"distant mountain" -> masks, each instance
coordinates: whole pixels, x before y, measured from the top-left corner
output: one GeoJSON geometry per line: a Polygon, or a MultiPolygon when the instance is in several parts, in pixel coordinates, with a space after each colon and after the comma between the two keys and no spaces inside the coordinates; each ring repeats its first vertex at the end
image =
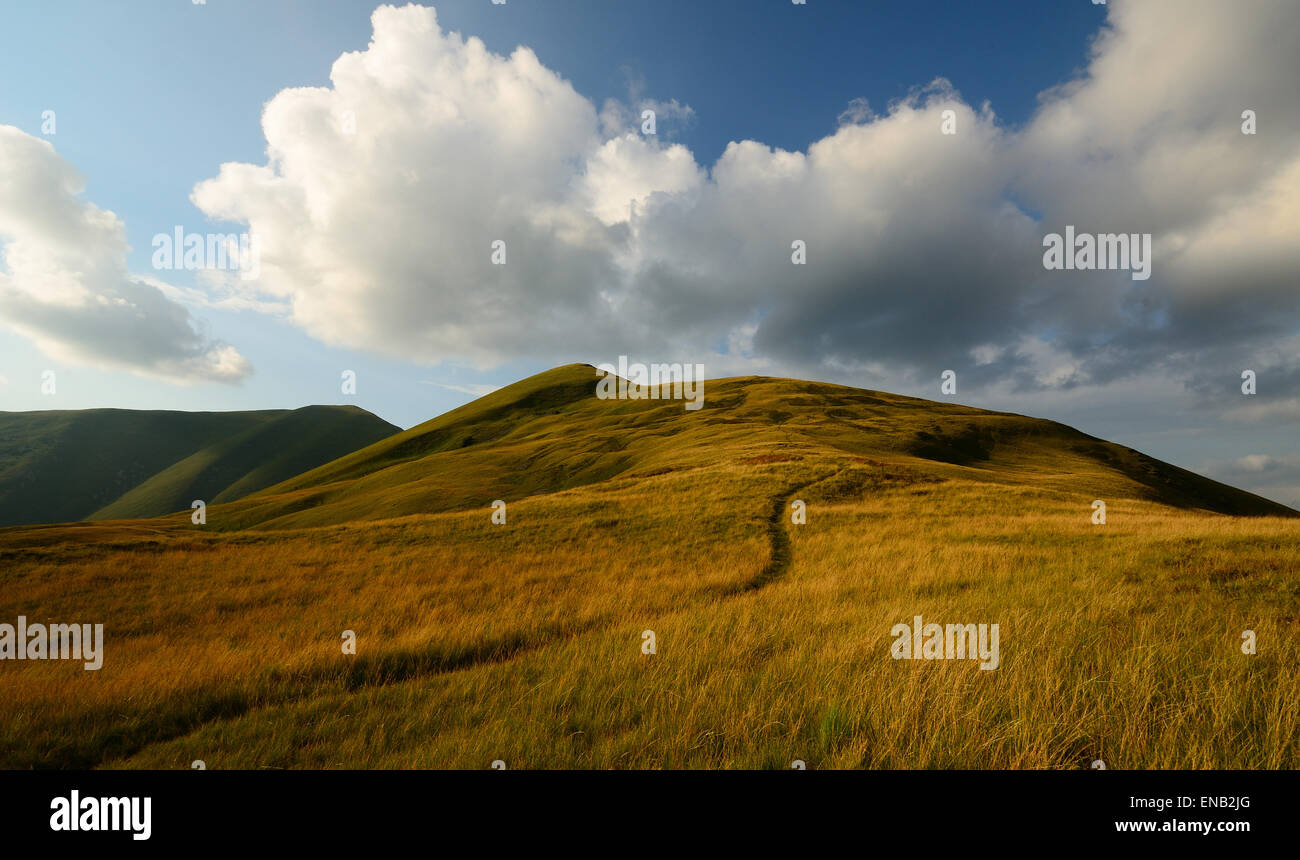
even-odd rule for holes
{"type": "Polygon", "coordinates": [[[310,406],[299,409],[232,412],[194,412],[99,409],[71,411],[0,412],[0,526],[131,517],[152,517],[189,508],[196,498],[209,503],[232,501],[398,433],[400,429],[364,410],[350,406],[310,406]]]}

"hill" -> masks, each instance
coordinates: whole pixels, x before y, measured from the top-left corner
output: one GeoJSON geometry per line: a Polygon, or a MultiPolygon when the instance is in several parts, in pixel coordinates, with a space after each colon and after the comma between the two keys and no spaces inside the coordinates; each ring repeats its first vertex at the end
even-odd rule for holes
{"type": "Polygon", "coordinates": [[[0,767],[189,768],[384,768],[626,768],[839,768],[1089,768],[1296,768],[1300,762],[1300,523],[1293,511],[1052,422],[837,386],[763,377],[709,381],[698,413],[673,400],[599,401],[592,367],[571,365],[539,375],[235,501],[214,503],[200,527],[184,511],[163,517],[0,529],[0,622],[105,623],[102,669],[90,671],[67,659],[0,662],[0,767]],[[935,625],[998,625],[998,659],[896,659],[894,629],[919,617],[935,625]],[[1092,521],[1094,499],[1107,502],[1106,523],[1092,521]],[[492,501],[506,500],[506,520],[493,519],[492,501]]]}
{"type": "Polygon", "coordinates": [[[301,409],[230,412],[143,411],[110,409],[0,413],[0,526],[89,519],[156,516],[188,508],[193,500],[233,500],[381,439],[399,430],[366,411],[350,406],[314,406],[301,409]]]}
{"type": "MultiPolygon", "coordinates": [[[[217,528],[281,528],[325,525],[487,505],[495,499],[510,501],[651,471],[661,472],[704,466],[722,452],[800,451],[806,457],[888,458],[940,477],[977,476],[987,481],[1047,487],[1097,498],[1109,492],[1177,507],[1238,515],[1296,516],[1292,509],[1050,421],[828,384],[755,377],[710,380],[705,387],[705,408],[693,413],[674,400],[602,400],[595,398],[596,372],[590,365],[569,365],[525,379],[441,416],[287,480],[223,510],[217,528]]],[[[861,469],[850,469],[845,480],[858,480],[861,469]]]]}

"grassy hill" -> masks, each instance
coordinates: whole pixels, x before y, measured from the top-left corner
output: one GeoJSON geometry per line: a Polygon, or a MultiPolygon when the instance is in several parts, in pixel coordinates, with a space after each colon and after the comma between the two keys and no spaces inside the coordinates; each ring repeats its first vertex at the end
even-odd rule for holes
{"type": "Polygon", "coordinates": [[[715,380],[706,385],[706,408],[694,414],[674,400],[601,401],[594,396],[595,369],[587,365],[569,365],[531,377],[422,424],[268,488],[240,504],[226,507],[212,525],[221,529],[306,527],[452,510],[568,489],[652,470],[695,468],[712,463],[718,450],[806,449],[821,456],[886,457],[944,476],[977,474],[987,480],[1055,488],[1061,492],[1109,493],[1228,514],[1295,516],[1292,509],[1049,421],[834,385],[755,377],[715,380]]]}
{"type": "Polygon", "coordinates": [[[240,497],[381,439],[399,429],[364,411],[347,405],[286,410],[202,413],[106,409],[0,413],[0,526],[86,519],[154,516],[189,508],[192,500],[223,501],[240,497]]]}
{"type": "Polygon", "coordinates": [[[105,623],[105,666],[93,673],[65,661],[0,662],[8,695],[0,699],[0,767],[185,767],[200,758],[210,767],[489,767],[735,767],[904,767],[1085,768],[1100,758],[1111,768],[1300,767],[1300,521],[1294,511],[1051,422],[830,385],[764,377],[709,381],[698,413],[670,400],[598,401],[593,369],[579,364],[546,372],[241,499],[212,505],[204,527],[184,515],[0,530],[0,620],[105,623]],[[920,615],[929,623],[999,624],[1002,656],[995,671],[966,660],[893,660],[891,629],[920,615]],[[1107,523],[1092,523],[1093,500],[1107,502],[1107,523]],[[507,501],[506,523],[492,522],[494,499],[507,501]],[[346,630],[356,635],[355,655],[340,648],[346,630]],[[1257,653],[1242,652],[1245,631],[1257,638],[1257,653]],[[807,522],[794,521],[795,500],[806,503],[807,522]]]}

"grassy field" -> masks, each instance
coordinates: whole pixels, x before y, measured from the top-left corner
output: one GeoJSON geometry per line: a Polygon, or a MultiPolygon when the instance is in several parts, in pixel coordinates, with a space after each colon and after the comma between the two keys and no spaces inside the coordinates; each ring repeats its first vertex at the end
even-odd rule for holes
{"type": "Polygon", "coordinates": [[[0,766],[13,767],[208,768],[364,767],[539,768],[788,768],[796,758],[811,768],[1081,768],[1100,758],[1111,768],[1296,768],[1300,762],[1300,522],[1288,510],[1050,422],[826,385],[754,378],[708,382],[704,410],[686,413],[679,401],[597,401],[591,367],[570,366],[533,378],[249,498],[210,508],[204,527],[179,517],[0,530],[0,621],[105,623],[104,668],[89,672],[70,660],[0,663],[0,766]],[[986,672],[971,660],[892,660],[890,629],[919,615],[936,623],[998,623],[1001,665],[986,672]],[[791,523],[790,500],[807,502],[807,524],[791,523]],[[1107,501],[1107,524],[1091,523],[1093,499],[1107,501]],[[492,524],[492,500],[507,501],[507,523],[492,524]],[[1256,631],[1258,654],[1242,654],[1242,631],[1256,631]],[[342,631],[356,631],[357,654],[342,654],[342,631]],[[643,654],[643,631],[653,631],[657,653],[643,654]]]}

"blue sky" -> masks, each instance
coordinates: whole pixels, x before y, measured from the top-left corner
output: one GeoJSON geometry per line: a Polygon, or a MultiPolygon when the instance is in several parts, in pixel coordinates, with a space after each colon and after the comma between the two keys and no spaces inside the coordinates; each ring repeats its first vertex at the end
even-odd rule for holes
{"type": "MultiPolygon", "coordinates": [[[[708,163],[732,140],[751,138],[796,150],[834,130],[837,117],[858,97],[880,106],[939,75],[947,76],[972,101],[988,100],[1012,122],[1024,121],[1044,84],[1062,80],[1084,63],[1087,42],[1103,15],[1085,3],[1042,28],[1042,3],[1020,2],[996,9],[955,2],[882,3],[824,2],[816,14],[777,2],[597,2],[460,0],[435,4],[444,27],[481,37],[493,51],[504,54],[523,43],[598,105],[640,86],[647,95],[691,105],[696,117],[671,131],[708,163]]],[[[118,214],[127,224],[132,271],[149,271],[152,236],[178,225],[199,232],[212,223],[188,201],[193,186],[228,161],[260,162],[266,147],[259,120],[263,104],[284,87],[328,85],[330,66],[339,55],[367,45],[374,2],[213,0],[201,6],[175,0],[145,0],[124,4],[4,2],[0,59],[0,121],[39,135],[43,110],[56,110],[56,133],[48,139],[87,179],[85,198],[118,214]]],[[[257,315],[214,312],[206,316],[214,334],[233,340],[257,370],[239,387],[208,383],[184,387],[86,367],[60,367],[58,408],[117,407],[210,410],[289,407],[341,400],[336,367],[356,370],[360,380],[356,402],[401,426],[411,426],[466,401],[469,396],[427,383],[504,384],[545,367],[541,362],[512,362],[485,374],[445,365],[428,367],[325,346],[286,324],[257,315]]],[[[40,392],[40,371],[50,366],[22,336],[0,334],[6,410],[53,408],[40,392]]],[[[192,273],[175,272],[173,281],[192,283],[192,273]]]]}
{"type": "MultiPolygon", "coordinates": [[[[645,100],[689,106],[689,113],[662,115],[656,152],[680,143],[703,174],[713,172],[734,140],[799,154],[838,135],[846,108],[864,99],[874,113],[852,120],[881,131],[867,146],[890,146],[886,121],[951,103],[969,111],[982,149],[965,170],[998,173],[1001,186],[973,191],[975,207],[1013,200],[1019,215],[954,220],[954,232],[1045,230],[1110,211],[1094,201],[1074,209],[1060,202],[1096,189],[1097,152],[1139,170],[1141,153],[1182,139],[1177,131],[1140,138],[1114,131],[1105,101],[1111,66],[1142,63],[1117,37],[1104,64],[1090,70],[1090,44],[1114,12],[1121,38],[1163,31],[1174,62],[1198,37],[1196,14],[1178,15],[1176,3],[1147,13],[1123,3],[1060,2],[781,2],[673,0],[603,2],[450,0],[436,4],[438,28],[480,38],[495,55],[526,45],[598,112],[611,98],[633,108],[645,100]],[[1059,102],[1059,114],[1092,122],[1068,165],[1049,148],[1053,133],[1040,94],[1073,80],[1091,85],[1059,102]],[[1071,176],[1072,193],[1035,174],[1001,177],[1006,165],[1026,164],[1071,176]],[[938,77],[951,87],[915,95],[938,77]]],[[[224,163],[266,164],[262,106],[287,87],[330,87],[330,66],[342,54],[367,48],[375,3],[354,2],[141,0],[126,4],[55,0],[41,4],[0,2],[0,123],[47,141],[87,182],[80,199],[116,214],[126,229],[128,270],[182,287],[202,287],[191,272],[151,270],[151,236],[180,225],[191,231],[244,229],[215,220],[190,201],[197,183],[214,179],[224,163]],[[56,111],[57,131],[42,135],[42,111],[56,111]]],[[[1149,314],[1176,321],[1117,331],[1110,322],[1162,297],[1098,286],[1114,307],[1082,307],[1060,298],[1048,313],[1007,328],[1038,296],[988,286],[986,332],[964,338],[940,326],[925,338],[926,356],[868,343],[892,319],[924,318],[946,303],[924,276],[911,282],[906,262],[871,260],[858,267],[846,253],[843,270],[809,289],[809,305],[782,307],[772,293],[703,332],[712,345],[746,341],[705,366],[807,376],[928,396],[938,369],[969,361],[973,345],[994,358],[974,361],[959,401],[1053,417],[1179,463],[1247,484],[1261,462],[1286,463],[1295,455],[1293,431],[1270,419],[1222,423],[1237,401],[1207,413],[1217,384],[1230,395],[1237,366],[1276,364],[1274,393],[1290,396],[1296,375],[1290,344],[1258,318],[1232,327],[1241,335],[1154,371],[1165,355],[1187,355],[1205,323],[1191,306],[1149,314]],[[860,306],[834,286],[860,273],[869,283],[891,285],[860,306]],[[1060,333],[1063,321],[1093,320],[1091,330],[1060,333]],[[790,346],[824,341],[820,353],[790,346]],[[1108,342],[1104,358],[1086,351],[1108,342]]],[[[18,331],[0,330],[4,409],[113,407],[224,410],[354,402],[405,428],[469,400],[469,388],[504,384],[563,360],[608,361],[618,354],[550,335],[555,349],[500,348],[488,360],[451,345],[428,354],[385,348],[385,332],[353,339],[255,310],[191,307],[198,331],[236,348],[253,370],[239,382],[176,381],[48,356],[18,331]],[[40,394],[41,371],[58,369],[58,398],[40,394]],[[358,373],[357,396],[341,395],[338,375],[346,368],[358,373]]],[[[1224,214],[1208,207],[1198,221],[1136,203],[1113,221],[1168,237],[1194,234],[1224,214]]],[[[1224,177],[1244,195],[1266,188],[1284,171],[1295,148],[1277,140],[1254,174],[1224,177]]],[[[679,296],[713,288],[664,280],[639,283],[638,295],[679,296]]],[[[1028,290],[1038,274],[1015,268],[979,275],[1028,290]]],[[[1268,312],[1289,308],[1265,271],[1259,277],[1268,312]]],[[[1235,57],[1207,58],[1205,75],[1233,80],[1235,57]]],[[[1286,96],[1243,85],[1242,101],[1267,105],[1286,96]]],[[[1220,115],[1235,134],[1238,92],[1224,93],[1220,115]]],[[[965,265],[943,273],[954,296],[961,294],[965,265]]],[[[653,231],[660,241],[684,228],[665,219],[653,231]]],[[[1122,187],[1133,180],[1118,167],[1102,177],[1122,187]]],[[[1163,110],[1179,116],[1179,97],[1164,95],[1163,110]]],[[[1187,110],[1187,128],[1204,128],[1204,118],[1187,110]]],[[[740,298],[720,292],[711,298],[719,307],[740,298]]],[[[936,247],[936,258],[969,259],[936,247]]],[[[542,271],[531,282],[568,277],[542,271]]],[[[916,344],[905,322],[892,327],[916,344]]],[[[465,343],[484,336],[466,325],[465,343]]],[[[632,347],[650,343],[628,333],[632,347]]],[[[1289,400],[1273,412],[1290,416],[1289,400]]]]}

